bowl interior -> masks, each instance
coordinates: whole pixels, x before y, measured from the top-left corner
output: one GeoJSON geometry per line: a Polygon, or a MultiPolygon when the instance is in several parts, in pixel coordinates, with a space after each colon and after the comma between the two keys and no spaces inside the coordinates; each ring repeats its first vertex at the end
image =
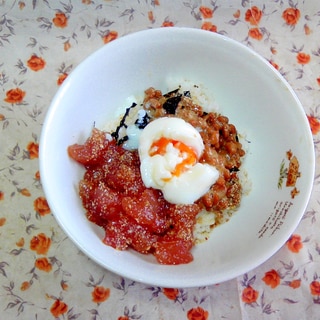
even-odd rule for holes
{"type": "Polygon", "coordinates": [[[167,287],[187,287],[214,284],[233,278],[261,264],[280,248],[297,226],[305,209],[310,195],[314,172],[314,156],[312,139],[303,109],[291,88],[275,69],[259,56],[244,46],[223,36],[200,30],[181,28],[164,28],[144,31],[123,37],[103,47],[81,63],[65,81],[53,100],[44,123],[40,144],[40,167],[43,186],[49,204],[57,220],[69,237],[92,259],[109,270],[141,282],[167,287]],[[68,146],[75,143],[83,143],[90,133],[93,126],[103,128],[106,122],[113,118],[129,96],[141,96],[146,88],[153,86],[166,92],[185,80],[201,86],[206,94],[230,120],[245,137],[248,149],[243,166],[252,185],[250,193],[243,197],[241,207],[229,222],[214,229],[209,240],[193,249],[194,261],[188,265],[166,266],[157,264],[153,258],[130,251],[119,252],[102,244],[103,231],[87,221],[78,196],[78,183],[84,172],[82,168],[69,158],[66,151],[68,146]],[[282,177],[282,188],[279,188],[281,163],[285,169],[289,167],[288,150],[298,160],[300,176],[295,186],[299,192],[293,199],[291,195],[292,187],[286,187],[286,178],[282,177]]]}

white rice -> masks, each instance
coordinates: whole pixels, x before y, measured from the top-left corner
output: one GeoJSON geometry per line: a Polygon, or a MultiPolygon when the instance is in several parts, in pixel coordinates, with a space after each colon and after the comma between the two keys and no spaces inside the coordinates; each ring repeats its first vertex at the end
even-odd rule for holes
{"type": "Polygon", "coordinates": [[[166,82],[168,89],[167,91],[171,91],[175,88],[181,88],[181,91],[189,91],[191,95],[193,102],[201,106],[205,112],[218,112],[218,107],[215,103],[215,101],[214,96],[211,95],[209,91],[204,85],[200,84],[195,84],[192,82],[186,79],[168,78],[166,82]]]}
{"type": "Polygon", "coordinates": [[[195,224],[193,232],[196,244],[203,242],[209,239],[210,234],[214,225],[215,225],[216,221],[216,214],[212,212],[209,212],[205,210],[203,210],[197,215],[196,220],[196,224],[195,224]]]}

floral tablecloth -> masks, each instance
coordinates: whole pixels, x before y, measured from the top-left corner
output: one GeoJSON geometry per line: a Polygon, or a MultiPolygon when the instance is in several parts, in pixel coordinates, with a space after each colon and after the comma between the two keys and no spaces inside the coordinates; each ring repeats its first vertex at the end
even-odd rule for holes
{"type": "Polygon", "coordinates": [[[108,319],[116,320],[151,319],[190,319],[320,319],[320,150],[320,2],[311,0],[176,0],[77,0],[52,1],[48,0],[0,0],[0,319],[108,319]],[[56,223],[42,190],[38,164],[39,139],[44,118],[51,100],[64,79],[92,52],[118,38],[132,32],[155,27],[193,27],[219,33],[243,43],[263,56],[286,78],[302,102],[312,130],[317,163],[312,196],[303,218],[294,233],[277,253],[258,268],[225,283],[199,288],[162,288],[138,283],[111,273],[97,265],[78,250],[56,223]]]}

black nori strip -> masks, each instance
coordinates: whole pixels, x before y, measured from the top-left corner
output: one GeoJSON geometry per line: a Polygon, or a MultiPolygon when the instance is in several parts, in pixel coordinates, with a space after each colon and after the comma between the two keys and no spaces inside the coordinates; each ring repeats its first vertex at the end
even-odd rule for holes
{"type": "Polygon", "coordinates": [[[179,92],[180,88],[178,88],[173,90],[169,92],[168,92],[162,96],[166,97],[164,98],[169,98],[173,96],[177,96],[175,95],[179,92]]]}
{"type": "Polygon", "coordinates": [[[180,93],[179,95],[169,98],[165,101],[163,105],[163,109],[165,110],[167,114],[175,114],[176,108],[177,108],[180,101],[181,101],[182,96],[180,93]]]}
{"type": "Polygon", "coordinates": [[[128,136],[125,136],[123,137],[117,141],[117,144],[120,145],[122,144],[129,139],[128,136]]]}
{"type": "Polygon", "coordinates": [[[182,94],[186,97],[191,98],[191,94],[190,91],[184,91],[184,94],[182,94]]]}
{"type": "Polygon", "coordinates": [[[228,170],[231,172],[237,172],[241,170],[237,167],[233,167],[228,170]]]}
{"type": "Polygon", "coordinates": [[[141,118],[143,119],[138,119],[135,121],[135,125],[140,129],[144,129],[150,121],[150,118],[146,112],[145,115],[141,118]]]}
{"type": "Polygon", "coordinates": [[[129,115],[130,109],[136,106],[137,105],[134,101],[131,106],[127,108],[126,109],[124,114],[120,122],[115,131],[111,133],[111,136],[116,140],[118,145],[122,143],[127,140],[121,141],[124,139],[119,139],[119,132],[122,127],[125,127],[126,129],[127,125],[126,126],[125,121],[128,115],[129,115]]]}

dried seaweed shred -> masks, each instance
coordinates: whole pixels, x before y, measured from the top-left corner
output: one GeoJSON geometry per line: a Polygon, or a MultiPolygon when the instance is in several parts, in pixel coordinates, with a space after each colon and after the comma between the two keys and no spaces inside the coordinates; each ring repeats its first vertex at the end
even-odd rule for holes
{"type": "Polygon", "coordinates": [[[137,106],[137,105],[134,101],[131,106],[127,108],[126,109],[124,114],[120,122],[115,131],[111,133],[111,136],[116,140],[118,145],[119,145],[128,140],[128,137],[126,136],[119,138],[119,134],[122,127],[128,128],[125,122],[129,114],[131,109],[137,106]]]}
{"type": "Polygon", "coordinates": [[[135,125],[140,129],[144,129],[150,121],[151,118],[150,118],[146,112],[145,112],[143,116],[140,119],[140,117],[135,121],[135,125]]]}
{"type": "Polygon", "coordinates": [[[190,91],[184,91],[183,94],[179,93],[180,88],[176,88],[178,89],[173,90],[164,95],[165,98],[167,98],[165,102],[163,104],[163,109],[167,112],[165,113],[170,114],[174,115],[176,112],[177,107],[183,96],[191,98],[191,96],[190,91]]]}

